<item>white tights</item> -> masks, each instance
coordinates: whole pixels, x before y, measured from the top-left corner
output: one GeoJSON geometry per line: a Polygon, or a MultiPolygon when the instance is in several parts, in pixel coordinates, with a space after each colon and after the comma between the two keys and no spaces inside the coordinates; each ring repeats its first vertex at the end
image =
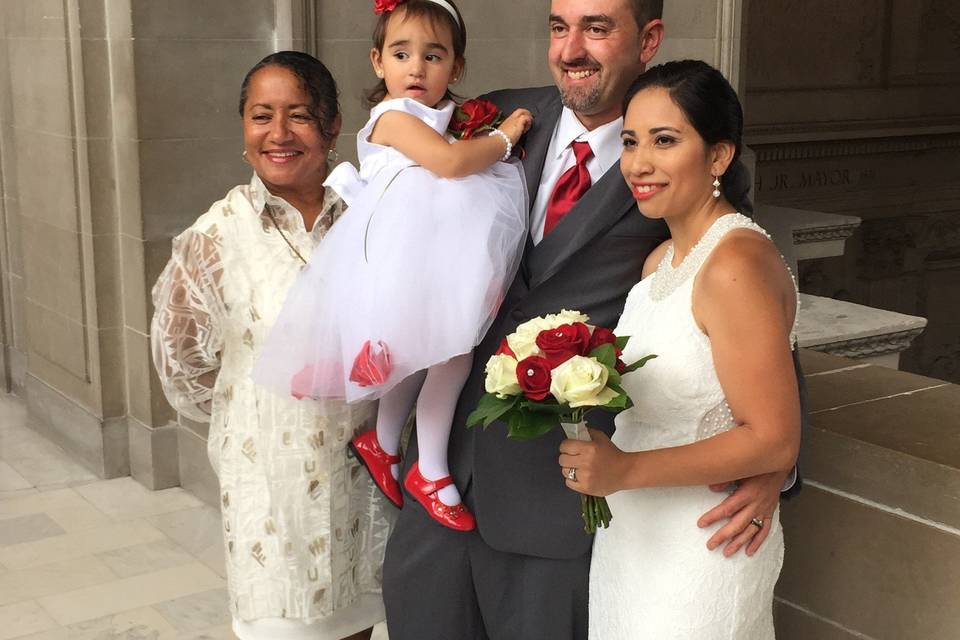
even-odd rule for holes
{"type": "MultiPolygon", "coordinates": [[[[447,456],[448,443],[455,409],[460,392],[469,374],[473,359],[472,354],[465,354],[411,375],[398,384],[380,399],[376,428],[378,443],[388,454],[397,455],[401,432],[415,400],[417,405],[416,418],[420,472],[427,480],[436,480],[449,475],[447,456]]],[[[448,505],[461,503],[461,497],[456,487],[452,484],[438,491],[439,500],[448,505]]],[[[399,473],[399,465],[393,465],[393,471],[396,478],[399,473]]]]}

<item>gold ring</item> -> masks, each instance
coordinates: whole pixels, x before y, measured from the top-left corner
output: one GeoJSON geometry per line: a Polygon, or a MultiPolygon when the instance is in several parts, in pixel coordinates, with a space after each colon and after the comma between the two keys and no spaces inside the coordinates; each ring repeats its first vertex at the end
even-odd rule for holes
{"type": "Polygon", "coordinates": [[[755,517],[751,520],[751,524],[755,525],[756,526],[760,529],[762,529],[764,525],[764,520],[759,518],[755,517]]]}

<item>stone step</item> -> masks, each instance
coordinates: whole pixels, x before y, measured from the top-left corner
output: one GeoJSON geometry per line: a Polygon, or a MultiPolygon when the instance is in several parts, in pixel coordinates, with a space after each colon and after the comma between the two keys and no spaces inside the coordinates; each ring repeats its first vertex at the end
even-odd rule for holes
{"type": "Polygon", "coordinates": [[[960,582],[956,578],[960,573],[960,386],[812,351],[801,351],[810,400],[811,424],[805,432],[799,467],[806,484],[801,494],[781,506],[787,550],[775,608],[779,640],[843,640],[960,639],[960,582]]]}

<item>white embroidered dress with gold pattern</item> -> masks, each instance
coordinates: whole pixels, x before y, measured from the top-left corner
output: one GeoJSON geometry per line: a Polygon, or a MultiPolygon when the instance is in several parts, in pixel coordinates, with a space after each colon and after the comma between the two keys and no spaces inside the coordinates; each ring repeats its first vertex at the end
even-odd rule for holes
{"type": "Polygon", "coordinates": [[[207,452],[219,478],[231,612],[238,622],[270,618],[299,620],[342,634],[338,618],[355,631],[375,624],[383,615],[379,595],[382,557],[393,514],[346,451],[355,430],[372,417],[372,406],[363,405],[318,413],[310,403],[280,397],[255,386],[249,375],[256,356],[302,264],[290,245],[306,259],[345,207],[333,189],[327,189],[323,213],[309,234],[298,211],[283,200],[270,194],[256,175],[249,184],[236,187],[173,241],[172,257],[153,290],[155,313],[151,327],[152,351],[164,391],[173,406],[188,419],[210,423],[207,452]]]}

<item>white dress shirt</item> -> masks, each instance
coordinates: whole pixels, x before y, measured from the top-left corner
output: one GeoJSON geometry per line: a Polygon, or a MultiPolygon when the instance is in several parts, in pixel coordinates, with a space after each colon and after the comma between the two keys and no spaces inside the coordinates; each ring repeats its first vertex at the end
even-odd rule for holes
{"type": "Polygon", "coordinates": [[[594,155],[585,163],[591,178],[592,184],[596,184],[600,179],[620,158],[622,145],[620,138],[622,129],[623,119],[619,118],[590,131],[581,123],[572,110],[564,106],[555,129],[547,153],[539,186],[531,213],[531,236],[535,245],[543,239],[548,201],[561,175],[575,164],[575,155],[571,145],[575,140],[589,143],[594,155]]]}

